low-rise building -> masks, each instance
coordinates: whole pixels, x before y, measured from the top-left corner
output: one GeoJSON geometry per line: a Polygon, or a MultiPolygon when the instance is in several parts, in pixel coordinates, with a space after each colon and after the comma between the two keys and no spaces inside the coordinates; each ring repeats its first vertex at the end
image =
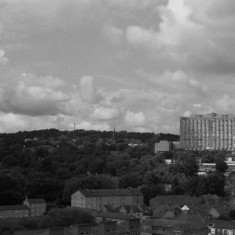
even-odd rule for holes
{"type": "Polygon", "coordinates": [[[235,223],[234,221],[230,221],[216,220],[217,221],[213,221],[209,226],[209,230],[208,235],[218,235],[216,234],[225,235],[231,235],[235,234],[235,223]]]}
{"type": "Polygon", "coordinates": [[[43,215],[46,211],[46,202],[45,200],[41,198],[35,199],[28,199],[27,196],[23,203],[24,205],[28,207],[30,212],[30,216],[39,216],[43,215]]]}
{"type": "Polygon", "coordinates": [[[24,205],[9,205],[5,206],[0,206],[0,218],[17,218],[28,217],[30,212],[28,207],[24,205]]]}
{"type": "Polygon", "coordinates": [[[123,205],[143,205],[143,194],[137,189],[88,189],[86,190],[79,190],[73,194],[72,193],[71,200],[71,206],[78,207],[92,208],[97,210],[98,212],[102,211],[103,206],[106,205],[110,205],[114,208],[123,205]]]}
{"type": "Polygon", "coordinates": [[[173,143],[166,140],[162,140],[158,143],[155,143],[154,153],[155,151],[155,153],[162,152],[166,152],[171,151],[173,146],[172,144],[173,143]]]}
{"type": "Polygon", "coordinates": [[[160,205],[179,206],[184,206],[190,204],[198,204],[198,199],[190,196],[188,195],[165,195],[163,196],[156,196],[156,197],[151,199],[150,202],[150,206],[153,211],[160,205]]]}

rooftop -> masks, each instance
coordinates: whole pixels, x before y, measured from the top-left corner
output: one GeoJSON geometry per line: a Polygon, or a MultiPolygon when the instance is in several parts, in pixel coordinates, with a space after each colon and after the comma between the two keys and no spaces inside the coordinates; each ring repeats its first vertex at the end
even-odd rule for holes
{"type": "Polygon", "coordinates": [[[119,196],[143,196],[143,194],[139,190],[135,188],[130,188],[132,189],[94,189],[78,190],[79,191],[85,196],[88,197],[102,197],[119,196]]]}

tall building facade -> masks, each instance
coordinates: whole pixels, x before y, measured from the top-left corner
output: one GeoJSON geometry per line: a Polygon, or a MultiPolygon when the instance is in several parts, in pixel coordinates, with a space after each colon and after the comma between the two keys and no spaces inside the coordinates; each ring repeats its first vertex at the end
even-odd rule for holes
{"type": "Polygon", "coordinates": [[[202,115],[194,114],[189,117],[180,117],[180,139],[181,145],[184,149],[189,150],[223,150],[221,149],[235,151],[235,116],[231,114],[220,114],[212,113],[210,114],[202,115]]]}

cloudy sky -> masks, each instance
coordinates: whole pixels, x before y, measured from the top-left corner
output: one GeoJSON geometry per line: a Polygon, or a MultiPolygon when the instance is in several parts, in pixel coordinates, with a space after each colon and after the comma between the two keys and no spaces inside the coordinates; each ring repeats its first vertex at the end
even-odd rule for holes
{"type": "Polygon", "coordinates": [[[179,117],[193,113],[235,113],[235,1],[231,0],[92,0],[0,0],[0,132],[14,132],[20,130],[29,130],[51,128],[72,130],[75,122],[78,129],[89,129],[112,130],[114,126],[119,130],[179,133],[179,117]]]}

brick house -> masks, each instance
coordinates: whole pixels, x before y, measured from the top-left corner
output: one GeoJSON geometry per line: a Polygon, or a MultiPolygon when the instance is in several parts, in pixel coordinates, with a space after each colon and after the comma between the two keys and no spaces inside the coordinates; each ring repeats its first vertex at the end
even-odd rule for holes
{"type": "Polygon", "coordinates": [[[0,218],[15,218],[28,217],[29,215],[29,208],[27,206],[23,205],[8,205],[6,206],[0,206],[0,218]]]}
{"type": "Polygon", "coordinates": [[[174,206],[178,206],[182,207],[186,205],[194,205],[198,204],[198,199],[190,196],[188,195],[165,195],[163,196],[156,196],[156,197],[151,199],[150,202],[150,207],[153,211],[161,205],[174,206]]]}
{"type": "Polygon", "coordinates": [[[207,234],[212,235],[218,235],[216,234],[225,235],[231,235],[235,234],[235,222],[233,221],[226,221],[220,220],[216,220],[210,224],[209,227],[209,233],[207,234]]]}
{"type": "Polygon", "coordinates": [[[23,205],[27,206],[28,207],[30,212],[30,216],[39,216],[43,215],[46,211],[46,202],[45,200],[41,198],[35,199],[28,199],[27,195],[26,198],[23,203],[23,205]]]}
{"type": "Polygon", "coordinates": [[[155,235],[155,234],[162,235],[207,235],[208,233],[208,227],[204,224],[194,223],[185,221],[169,220],[165,220],[161,219],[159,220],[155,220],[155,221],[152,226],[152,234],[155,235]]]}
{"type": "Polygon", "coordinates": [[[143,194],[137,189],[89,189],[85,190],[79,190],[73,194],[71,196],[71,206],[78,207],[92,208],[95,209],[100,212],[102,209],[104,205],[110,205],[113,207],[118,207],[122,205],[143,205],[143,194]]]}

